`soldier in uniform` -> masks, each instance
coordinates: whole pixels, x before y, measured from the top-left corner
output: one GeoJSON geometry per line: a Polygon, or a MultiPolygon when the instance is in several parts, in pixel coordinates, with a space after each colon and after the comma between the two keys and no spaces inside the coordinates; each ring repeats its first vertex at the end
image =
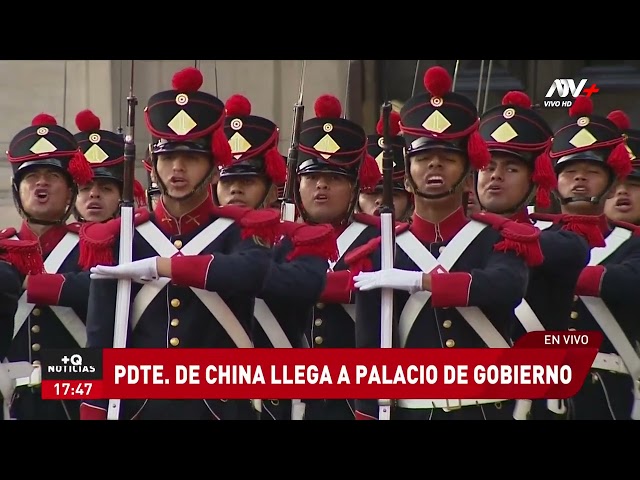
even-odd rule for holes
{"type": "MultiPolygon", "coordinates": [[[[481,118],[479,131],[488,146],[492,158],[489,165],[477,173],[476,190],[479,205],[486,211],[505,216],[517,222],[533,224],[529,216],[528,206],[534,197],[537,205],[546,209],[550,204],[550,195],[556,186],[556,178],[548,153],[553,132],[542,117],[532,109],[530,99],[524,92],[509,92],[504,97],[501,105],[487,111],[481,118]]],[[[585,237],[578,233],[595,226],[590,217],[573,215],[555,218],[553,223],[541,233],[540,241],[545,261],[539,266],[531,269],[527,293],[522,303],[515,311],[518,321],[511,336],[514,341],[528,331],[543,329],[557,331],[567,330],[575,286],[578,278],[589,259],[590,246],[585,237]]],[[[562,418],[567,409],[559,399],[535,403],[531,413],[533,419],[562,418]]],[[[602,237],[590,235],[601,241],[602,237]]]]}
{"type": "Polygon", "coordinates": [[[615,221],[620,221],[630,223],[636,225],[640,225],[640,160],[638,156],[640,153],[640,130],[631,129],[630,121],[624,112],[618,110],[610,113],[607,118],[614,119],[619,118],[620,127],[626,137],[626,143],[631,151],[632,161],[632,170],[625,180],[618,183],[614,191],[614,195],[606,200],[605,205],[605,213],[608,218],[615,221]]]}
{"type": "MultiPolygon", "coordinates": [[[[41,273],[44,269],[39,245],[36,240],[15,240],[15,229],[3,229],[0,233],[0,358],[6,358],[13,338],[14,317],[18,307],[18,302],[22,292],[23,279],[26,275],[41,273]]],[[[21,377],[8,363],[0,362],[0,400],[2,404],[0,411],[0,420],[10,419],[10,404],[17,379],[21,377]]]]}
{"type": "MultiPolygon", "coordinates": [[[[338,242],[338,261],[330,263],[326,278],[326,285],[318,302],[314,307],[311,323],[306,332],[311,348],[353,348],[355,344],[355,314],[352,299],[352,272],[347,269],[344,259],[346,253],[379,235],[379,218],[360,213],[354,214],[360,188],[372,188],[380,181],[380,172],[374,160],[366,151],[367,135],[360,125],[342,117],[342,107],[338,99],[330,95],[321,95],[314,104],[316,117],[302,123],[299,144],[299,159],[294,191],[296,205],[303,221],[310,223],[328,223],[333,225],[338,242]]],[[[352,402],[345,399],[328,399],[324,400],[306,400],[305,420],[345,419],[351,420],[355,418],[352,402]]]]}
{"type": "MultiPolygon", "coordinates": [[[[324,289],[328,260],[336,254],[336,245],[332,227],[328,225],[313,226],[302,223],[286,222],[286,227],[292,234],[272,248],[273,263],[261,293],[256,300],[252,337],[255,348],[303,348],[303,336],[314,306],[324,289]]],[[[265,118],[251,114],[251,105],[248,99],[241,95],[232,95],[226,103],[225,133],[228,138],[234,160],[232,164],[221,169],[217,189],[217,197],[220,205],[240,205],[254,209],[267,208],[276,197],[276,185],[285,183],[286,170],[282,155],[278,151],[279,129],[273,122],[265,118]]],[[[303,405],[298,401],[267,399],[262,402],[261,418],[267,420],[302,419],[303,405]]]]}
{"type": "MultiPolygon", "coordinates": [[[[401,125],[407,144],[406,177],[415,199],[415,210],[410,227],[396,233],[395,268],[380,272],[380,238],[375,239],[352,253],[347,261],[352,265],[363,257],[371,259],[372,271],[364,271],[354,278],[356,289],[356,342],[358,348],[379,348],[381,344],[381,287],[394,289],[394,316],[399,319],[395,348],[507,348],[514,310],[524,297],[528,278],[528,266],[542,261],[537,230],[530,225],[519,224],[490,213],[474,214],[471,221],[465,214],[462,202],[464,191],[472,181],[472,170],[485,167],[490,159],[486,144],[477,132],[479,118],[475,106],[465,96],[451,92],[452,79],[443,67],[432,67],[425,73],[424,82],[427,93],[417,94],[406,102],[401,112],[401,125]],[[430,292],[430,298],[424,295],[408,303],[409,299],[415,292],[430,292]],[[454,246],[456,253],[448,253],[447,246],[454,246]],[[456,307],[476,307],[468,311],[456,307]],[[465,320],[472,317],[480,322],[465,320]]],[[[392,412],[392,419],[514,419],[514,400],[433,400],[399,400],[392,412]]],[[[360,400],[356,402],[358,419],[378,419],[378,406],[376,400],[360,400]]]]}
{"type": "MultiPolygon", "coordinates": [[[[89,300],[88,347],[103,348],[112,346],[113,338],[117,283],[114,279],[127,278],[133,280],[131,296],[134,306],[128,343],[130,348],[252,348],[249,335],[255,296],[261,290],[270,266],[270,248],[279,226],[278,212],[256,211],[236,206],[216,207],[211,196],[211,181],[219,166],[227,166],[231,160],[230,148],[224,133],[224,105],[217,97],[199,90],[203,82],[201,71],[191,67],[174,74],[171,89],[157,93],[150,98],[144,112],[145,123],[151,133],[150,162],[162,195],[153,213],[139,208],[134,215],[133,262],[115,267],[120,224],[119,220],[85,225],[81,233],[81,246],[85,267],[93,266],[89,300]],[[216,306],[221,298],[233,315],[216,306]]],[[[203,399],[199,400],[134,400],[121,402],[120,419],[256,419],[250,400],[203,399]]],[[[81,419],[106,419],[106,401],[92,401],[81,404],[81,419]]]]}
{"type": "MultiPolygon", "coordinates": [[[[86,340],[85,320],[86,316],[86,300],[75,294],[88,279],[72,274],[67,280],[62,273],[79,271],[78,224],[66,224],[77,196],[77,185],[90,182],[93,175],[73,135],[61,126],[49,114],[39,114],[32,120],[32,125],[19,132],[10,143],[8,159],[13,169],[13,196],[18,211],[24,220],[16,235],[20,240],[37,242],[41,249],[47,274],[28,275],[24,280],[25,293],[21,297],[15,317],[14,337],[7,356],[9,361],[26,361],[39,366],[41,349],[49,348],[83,348],[86,340]],[[58,301],[72,307],[53,310],[49,305],[56,305],[58,301]]],[[[78,405],[76,401],[42,401],[39,388],[25,385],[16,389],[12,405],[12,417],[19,419],[78,419],[78,405]]]]}
{"type": "MultiPolygon", "coordinates": [[[[531,108],[530,98],[524,92],[509,92],[504,97],[501,105],[486,112],[481,119],[479,132],[487,144],[492,157],[489,165],[477,173],[476,187],[479,204],[486,211],[505,216],[517,222],[534,224],[529,215],[528,206],[534,197],[537,206],[547,208],[550,204],[550,194],[555,189],[557,181],[548,153],[553,132],[544,119],[531,108]]],[[[540,239],[545,262],[531,271],[526,302],[534,311],[534,318],[530,318],[532,312],[516,312],[520,322],[513,334],[514,341],[536,324],[541,324],[548,330],[566,330],[569,326],[568,321],[575,284],[582,269],[588,262],[590,247],[602,244],[602,238],[597,229],[588,236],[593,244],[589,245],[586,238],[576,233],[595,226],[588,216],[565,216],[554,218],[555,224],[542,233],[540,239]]]]}
{"type": "MultiPolygon", "coordinates": [[[[78,196],[75,203],[74,214],[79,222],[89,221],[102,222],[117,217],[119,213],[119,206],[122,195],[124,168],[124,138],[119,134],[100,128],[100,119],[90,110],[84,110],[76,114],[75,123],[80,132],[74,135],[93,171],[93,181],[79,186],[78,196]]],[[[144,188],[136,179],[134,185],[134,194],[138,207],[143,207],[146,203],[144,188]]]]}
{"type": "Polygon", "coordinates": [[[591,215],[599,227],[606,242],[591,250],[589,262],[578,278],[570,321],[570,330],[598,330],[604,333],[605,339],[583,386],[576,396],[569,400],[569,419],[619,419],[640,418],[639,372],[629,371],[637,357],[634,347],[639,338],[637,315],[640,308],[638,289],[640,282],[640,233],[635,225],[607,219],[603,212],[606,198],[612,195],[617,182],[624,180],[631,170],[631,161],[621,129],[613,120],[593,114],[593,105],[590,98],[579,96],[569,111],[569,117],[555,133],[550,154],[558,179],[557,193],[562,205],[562,213],[572,215],[591,215]]]}
{"type": "MultiPolygon", "coordinates": [[[[413,196],[405,187],[404,180],[405,169],[404,164],[404,154],[405,144],[404,139],[400,134],[400,115],[396,112],[390,112],[390,135],[393,143],[392,147],[393,151],[393,198],[395,214],[394,218],[401,222],[410,220],[413,204],[413,196]]],[[[377,215],[383,200],[383,181],[381,180],[374,189],[367,191],[361,190],[358,202],[358,210],[370,215],[377,215]]],[[[368,135],[368,154],[376,160],[380,171],[382,171],[383,139],[383,126],[381,118],[376,125],[377,135],[368,135]]]]}

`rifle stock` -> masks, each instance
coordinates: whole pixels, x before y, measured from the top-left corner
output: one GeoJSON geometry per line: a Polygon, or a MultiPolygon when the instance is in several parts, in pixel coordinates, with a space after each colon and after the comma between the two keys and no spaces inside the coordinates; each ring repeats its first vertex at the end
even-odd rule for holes
{"type": "MultiPolygon", "coordinates": [[[[390,115],[392,108],[391,102],[385,102],[382,108],[383,134],[383,202],[380,210],[381,228],[381,270],[392,269],[394,264],[395,239],[393,193],[393,153],[390,135],[390,115]]],[[[385,288],[381,290],[381,320],[380,343],[381,348],[392,348],[393,328],[393,289],[385,288]]],[[[392,403],[391,399],[379,399],[379,420],[390,420],[391,408],[392,403]]]]}
{"type": "MultiPolygon", "coordinates": [[[[127,98],[127,126],[124,149],[124,164],[123,193],[120,212],[121,227],[119,249],[119,264],[132,262],[133,229],[134,195],[135,165],[136,150],[135,143],[135,108],[137,104],[137,99],[133,94],[134,63],[132,59],[131,64],[131,75],[130,92],[127,98]]],[[[114,329],[113,348],[126,348],[129,322],[129,316],[131,289],[131,280],[118,280],[117,287],[114,329]]],[[[120,409],[120,399],[110,399],[107,412],[107,420],[118,420],[120,409]]]]}

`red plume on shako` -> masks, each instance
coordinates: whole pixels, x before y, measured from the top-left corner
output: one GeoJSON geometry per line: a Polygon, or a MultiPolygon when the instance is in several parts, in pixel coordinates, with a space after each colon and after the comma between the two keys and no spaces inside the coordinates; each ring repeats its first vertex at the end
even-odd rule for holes
{"type": "Polygon", "coordinates": [[[219,177],[243,175],[264,175],[275,185],[283,184],[286,177],[286,167],[282,160],[282,156],[278,150],[279,136],[279,129],[276,124],[264,117],[252,115],[252,106],[248,98],[239,94],[234,94],[227,101],[225,105],[226,116],[224,128],[224,132],[231,150],[233,160],[231,164],[221,169],[219,177]]]}
{"type": "MultiPolygon", "coordinates": [[[[543,208],[550,207],[550,195],[557,185],[557,179],[549,155],[549,151],[551,146],[552,130],[542,116],[532,109],[532,103],[530,98],[526,93],[519,91],[511,91],[504,95],[501,104],[485,112],[480,119],[479,133],[487,145],[489,152],[496,153],[502,152],[515,156],[528,165],[532,172],[531,180],[536,188],[536,204],[543,208]]],[[[529,196],[522,198],[521,204],[516,206],[518,210],[528,202],[529,196]]]]}

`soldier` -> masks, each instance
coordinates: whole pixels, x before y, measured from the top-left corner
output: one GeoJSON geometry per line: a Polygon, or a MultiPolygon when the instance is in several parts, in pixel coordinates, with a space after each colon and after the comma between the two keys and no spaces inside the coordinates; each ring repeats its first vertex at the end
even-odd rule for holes
{"type": "MultiPolygon", "coordinates": [[[[16,231],[12,228],[5,228],[0,233],[0,358],[6,358],[13,338],[14,317],[18,308],[18,302],[22,292],[22,285],[24,276],[44,272],[44,267],[38,242],[34,240],[19,240],[15,237],[16,231]]],[[[2,404],[0,411],[0,420],[10,419],[10,405],[15,387],[18,380],[23,375],[15,369],[16,365],[0,362],[0,400],[2,404]]]]}
{"type": "MultiPolygon", "coordinates": [[[[393,144],[393,158],[394,162],[393,173],[393,198],[395,214],[394,218],[401,222],[410,220],[413,204],[413,196],[405,187],[404,180],[404,154],[405,144],[404,139],[400,134],[400,117],[398,113],[392,111],[390,117],[390,132],[393,144]]],[[[383,181],[381,180],[374,189],[360,192],[358,203],[358,210],[370,215],[377,215],[383,199],[383,181]]],[[[380,171],[382,171],[382,139],[383,126],[381,118],[376,125],[377,134],[368,136],[368,152],[376,161],[380,171]]]]}
{"type": "MultiPolygon", "coordinates": [[[[71,276],[67,280],[62,274],[68,272],[79,272],[78,232],[81,224],[66,224],[77,196],[77,184],[86,184],[92,180],[92,172],[73,135],[61,126],[49,114],[39,114],[32,120],[32,125],[24,129],[12,139],[7,156],[13,170],[13,197],[18,211],[24,220],[17,236],[21,240],[39,242],[47,274],[30,275],[23,280],[26,293],[22,295],[15,317],[14,336],[7,358],[11,361],[26,361],[39,366],[41,349],[49,348],[73,348],[84,347],[86,339],[85,321],[86,315],[86,298],[82,299],[76,293],[86,279],[79,276],[71,276]],[[51,308],[47,305],[56,305],[59,301],[74,308],[51,308]]],[[[78,405],[75,401],[41,400],[39,387],[25,385],[16,389],[12,406],[12,417],[19,419],[78,419],[78,405]]]]}
{"type": "Polygon", "coordinates": [[[466,205],[466,212],[468,216],[472,214],[481,212],[482,210],[478,202],[475,189],[474,188],[470,188],[464,191],[465,196],[463,196],[463,205],[466,205]]]}
{"type": "Polygon", "coordinates": [[[630,128],[630,122],[624,112],[617,110],[609,114],[607,118],[614,120],[618,118],[616,123],[620,122],[620,127],[626,137],[626,143],[631,151],[633,169],[625,180],[618,183],[614,191],[614,195],[606,200],[605,205],[605,213],[608,218],[615,221],[620,221],[630,223],[636,225],[640,225],[640,160],[637,156],[636,152],[640,153],[640,130],[634,130],[630,128]]]}
{"type": "MultiPolygon", "coordinates": [[[[132,348],[251,348],[252,344],[248,334],[253,315],[254,297],[261,289],[270,265],[269,245],[277,233],[279,218],[278,212],[256,211],[234,206],[216,207],[211,196],[211,180],[219,166],[227,166],[231,160],[231,153],[224,132],[224,105],[217,97],[199,90],[203,82],[201,71],[191,67],[174,74],[171,89],[157,93],[150,98],[144,112],[145,123],[151,133],[150,160],[162,196],[152,214],[139,208],[134,215],[133,262],[113,267],[120,225],[119,220],[83,226],[81,245],[86,266],[93,265],[89,300],[88,347],[104,348],[112,346],[117,278],[128,278],[133,281],[131,331],[127,344],[132,348]]],[[[201,400],[143,400],[122,401],[120,419],[256,419],[250,400],[205,399],[201,400]]],[[[106,419],[106,401],[84,402],[81,409],[81,419],[106,419]]]]}
{"type": "MultiPolygon", "coordinates": [[[[462,201],[465,188],[471,188],[471,170],[485,167],[490,157],[485,143],[477,132],[478,116],[474,104],[463,95],[451,92],[452,79],[443,67],[432,67],[425,74],[424,83],[428,93],[417,94],[406,102],[401,112],[401,127],[408,146],[405,162],[406,178],[415,199],[415,209],[410,227],[396,234],[395,268],[380,272],[380,238],[375,239],[351,254],[350,266],[366,257],[371,262],[373,271],[361,273],[355,277],[356,297],[356,342],[358,348],[379,348],[381,344],[381,288],[394,288],[394,317],[399,318],[396,348],[508,348],[509,331],[514,320],[512,311],[524,298],[528,277],[528,265],[542,261],[537,230],[532,226],[516,223],[490,213],[475,214],[470,221],[465,214],[462,201]],[[416,292],[424,292],[410,303],[409,299],[416,292]],[[469,310],[458,307],[476,307],[469,310]]],[[[515,402],[511,400],[399,400],[391,416],[395,419],[513,419],[515,402]]],[[[359,399],[356,403],[358,419],[378,419],[377,401],[359,399]]]]}
{"type": "MultiPolygon", "coordinates": [[[[294,189],[295,203],[303,221],[310,223],[331,223],[338,238],[338,261],[331,263],[326,278],[326,285],[318,302],[314,308],[311,323],[307,330],[311,348],[351,348],[355,346],[354,306],[352,302],[352,272],[348,270],[344,260],[345,253],[379,235],[379,218],[360,213],[353,214],[360,188],[373,188],[380,179],[380,173],[374,160],[366,153],[367,137],[362,127],[347,119],[341,118],[342,106],[336,97],[329,95],[321,95],[314,104],[316,117],[305,121],[301,127],[296,183],[294,189]]],[[[339,399],[306,400],[305,420],[344,419],[354,420],[353,405],[347,400],[339,399]]]]}
{"type": "MultiPolygon", "coordinates": [[[[122,194],[124,169],[124,140],[121,135],[110,131],[100,129],[100,119],[90,110],[83,110],[76,115],[75,122],[80,132],[74,135],[93,171],[93,180],[89,183],[80,186],[74,210],[74,215],[79,222],[90,221],[102,222],[117,217],[119,213],[119,206],[122,194]]],[[[136,179],[134,185],[134,193],[137,205],[142,208],[146,203],[144,188],[136,179]]]]}
{"type": "MultiPolygon", "coordinates": [[[[311,316],[313,307],[324,289],[328,261],[336,252],[335,239],[331,225],[311,226],[300,223],[286,222],[292,238],[286,238],[272,249],[273,262],[262,291],[256,301],[252,337],[255,348],[301,348],[305,329],[311,316]]],[[[275,198],[276,185],[285,183],[286,170],[282,155],[278,151],[279,129],[273,122],[265,118],[251,114],[251,105],[248,99],[241,95],[232,95],[226,103],[225,133],[228,138],[234,160],[232,164],[221,169],[217,189],[217,195],[220,206],[235,204],[257,209],[268,207],[275,198]]],[[[302,419],[303,405],[298,401],[269,399],[262,402],[261,419],[271,420],[302,419]]]]}
{"type": "Polygon", "coordinates": [[[578,394],[569,401],[569,419],[630,419],[634,408],[636,418],[640,419],[640,396],[638,381],[640,373],[633,370],[639,361],[633,345],[639,340],[637,314],[640,308],[638,289],[640,282],[640,233],[636,227],[627,223],[606,219],[604,212],[605,199],[613,194],[616,183],[624,180],[631,170],[630,156],[620,129],[612,119],[594,115],[592,101],[584,96],[578,96],[569,111],[569,119],[555,132],[550,156],[555,162],[555,171],[558,177],[557,193],[562,206],[562,213],[572,215],[591,215],[607,241],[592,249],[589,262],[580,275],[577,284],[570,319],[571,330],[601,330],[606,337],[594,362],[591,372],[578,394]]]}
{"type": "MultiPolygon", "coordinates": [[[[528,206],[534,197],[537,205],[546,209],[550,204],[550,194],[556,187],[556,178],[548,154],[553,132],[544,119],[532,109],[530,99],[524,92],[509,92],[504,97],[501,105],[487,111],[481,118],[479,132],[487,144],[491,155],[491,160],[488,166],[478,172],[476,185],[478,204],[486,211],[505,216],[515,221],[530,224],[534,223],[529,217],[528,206]]],[[[568,330],[575,285],[583,267],[588,264],[590,247],[586,238],[577,233],[594,227],[590,217],[580,216],[563,216],[554,220],[554,225],[543,231],[539,237],[545,261],[539,266],[531,269],[527,293],[524,300],[515,312],[519,322],[514,325],[512,336],[514,341],[528,331],[544,329],[556,331],[568,330]]],[[[532,412],[533,419],[561,418],[566,411],[565,405],[556,399],[548,402],[534,402],[532,412]]],[[[588,236],[602,242],[602,237],[597,234],[588,236]]]]}

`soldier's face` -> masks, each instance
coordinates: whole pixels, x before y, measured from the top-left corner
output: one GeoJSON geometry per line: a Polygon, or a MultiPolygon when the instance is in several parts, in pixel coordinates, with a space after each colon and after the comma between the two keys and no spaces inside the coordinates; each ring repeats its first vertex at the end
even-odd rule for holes
{"type": "Polygon", "coordinates": [[[224,177],[220,178],[216,185],[218,199],[220,206],[231,205],[238,205],[253,208],[258,208],[262,203],[267,193],[268,183],[263,177],[255,175],[247,175],[243,176],[238,176],[224,177]]]}
{"type": "Polygon", "coordinates": [[[451,189],[460,179],[465,171],[466,159],[461,153],[447,150],[435,149],[418,154],[410,159],[410,174],[419,191],[428,194],[434,195],[444,193],[451,189]]]}
{"type": "Polygon", "coordinates": [[[157,175],[165,186],[168,194],[174,198],[179,199],[189,194],[206,176],[210,168],[210,159],[206,154],[184,151],[175,152],[158,155],[157,166],[157,175]]]}
{"type": "Polygon", "coordinates": [[[499,213],[511,210],[519,206],[525,200],[530,188],[530,170],[524,162],[511,155],[503,154],[493,154],[489,165],[478,173],[477,187],[479,203],[488,211],[499,213]]]}
{"type": "Polygon", "coordinates": [[[636,225],[640,225],[640,180],[636,179],[628,179],[626,182],[619,184],[615,190],[612,198],[606,200],[605,205],[605,213],[608,218],[618,221],[628,222],[636,225]]]}
{"type": "Polygon", "coordinates": [[[54,168],[46,167],[39,167],[27,172],[20,183],[19,190],[20,199],[25,212],[32,217],[39,220],[54,221],[59,220],[65,213],[71,201],[73,193],[63,173],[54,168]]]}
{"type": "MultiPolygon", "coordinates": [[[[575,161],[567,165],[560,173],[558,177],[558,184],[557,188],[559,193],[562,198],[575,197],[590,197],[600,195],[604,192],[607,187],[609,180],[609,172],[603,166],[591,161],[575,161]]],[[[594,208],[589,202],[583,201],[578,201],[565,205],[563,209],[577,214],[581,213],[588,214],[594,208]]]]}
{"type": "MultiPolygon", "coordinates": [[[[361,192],[359,196],[359,206],[361,211],[366,214],[374,215],[378,209],[382,204],[383,198],[383,192],[361,192]]],[[[407,210],[409,203],[409,193],[394,191],[393,195],[394,213],[396,219],[402,218],[407,210]]]]}
{"type": "Polygon", "coordinates": [[[102,222],[114,216],[118,209],[121,196],[119,185],[115,181],[102,178],[99,178],[94,181],[79,188],[79,190],[75,205],[77,211],[85,220],[93,222],[102,222]]]}
{"type": "Polygon", "coordinates": [[[343,175],[328,173],[308,173],[300,176],[300,185],[299,190],[302,204],[304,209],[311,220],[318,223],[334,223],[343,219],[347,212],[354,196],[354,183],[343,175]]]}

